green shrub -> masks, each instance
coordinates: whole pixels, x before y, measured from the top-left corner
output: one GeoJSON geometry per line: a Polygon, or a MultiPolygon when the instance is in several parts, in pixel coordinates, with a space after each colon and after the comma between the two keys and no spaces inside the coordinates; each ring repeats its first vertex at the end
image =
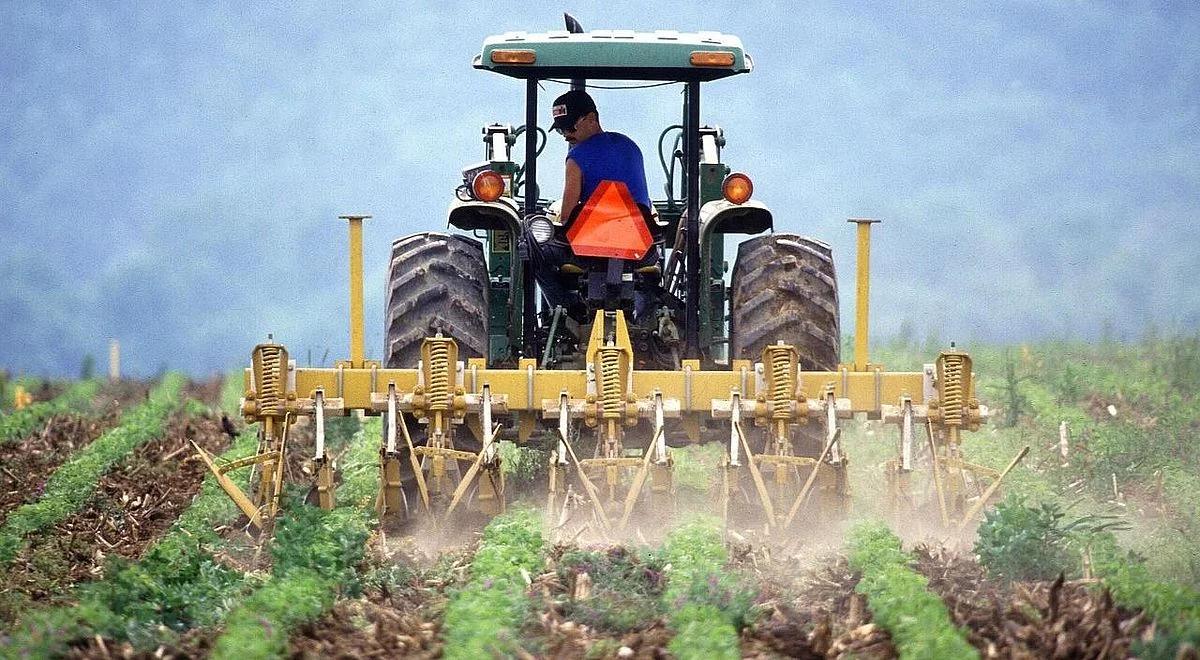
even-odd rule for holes
{"type": "Polygon", "coordinates": [[[471,659],[507,655],[516,643],[517,630],[528,614],[530,605],[521,568],[532,573],[542,565],[543,534],[540,513],[520,507],[496,517],[485,527],[482,540],[472,562],[468,584],[452,595],[444,616],[445,657],[471,659]]]}
{"type": "Polygon", "coordinates": [[[532,485],[538,480],[546,475],[549,462],[549,452],[526,446],[518,446],[514,441],[500,441],[499,448],[501,460],[501,466],[506,482],[506,488],[517,490],[525,488],[532,485]]]}
{"type": "Polygon", "coordinates": [[[1021,496],[1011,493],[993,509],[988,511],[978,530],[974,551],[980,562],[992,575],[1009,581],[1028,580],[1051,580],[1061,573],[1076,575],[1081,567],[1081,551],[1095,535],[1108,529],[1126,529],[1127,525],[1120,524],[1111,516],[1087,515],[1068,520],[1066,511],[1056,502],[1044,501],[1035,506],[1027,505],[1021,496]]]}
{"type": "Polygon", "coordinates": [[[855,590],[866,595],[875,621],[890,633],[901,658],[978,658],[979,654],[966,640],[962,632],[954,627],[942,600],[927,590],[927,579],[908,567],[913,557],[902,550],[900,540],[884,525],[877,523],[864,523],[852,528],[849,539],[849,565],[862,576],[855,590]]]}
{"type": "Polygon", "coordinates": [[[108,431],[95,441],[78,451],[49,478],[42,495],[37,501],[22,506],[11,512],[0,530],[0,566],[10,563],[19,553],[28,534],[43,529],[64,519],[83,505],[96,489],[98,480],[114,465],[137,447],[162,435],[169,415],[180,405],[180,395],[184,378],[179,375],[170,373],[151,393],[148,401],[125,412],[119,426],[108,431]]]}

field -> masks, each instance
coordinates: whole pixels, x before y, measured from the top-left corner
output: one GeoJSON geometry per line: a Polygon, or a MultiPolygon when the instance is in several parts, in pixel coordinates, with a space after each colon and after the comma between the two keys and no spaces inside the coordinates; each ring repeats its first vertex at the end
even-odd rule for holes
{"type": "MultiPolygon", "coordinates": [[[[852,468],[853,512],[846,522],[802,531],[787,543],[757,544],[751,531],[710,516],[713,451],[680,450],[679,508],[663,533],[610,541],[564,538],[540,513],[544,454],[505,446],[508,477],[518,493],[508,512],[486,523],[449,530],[424,524],[382,528],[376,518],[379,419],[344,418],[329,426],[329,444],[340,468],[337,508],[328,513],[303,503],[311,473],[311,429],[298,428],[287,504],[270,538],[257,538],[193,454],[191,441],[228,461],[255,452],[257,436],[235,416],[240,382],[192,382],[171,373],[152,382],[28,384],[38,402],[21,410],[3,409],[0,426],[0,657],[405,657],[724,658],[1195,657],[1200,640],[1200,337],[1147,337],[1141,341],[970,348],[993,419],[964,446],[970,461],[1000,469],[1026,444],[1033,450],[1005,482],[1004,496],[965,537],[941,532],[922,518],[891,519],[883,504],[883,463],[895,453],[893,435],[875,422],[855,421],[845,437],[852,468]]],[[[897,341],[879,346],[873,357],[894,369],[916,369],[939,348],[897,341]]]]}

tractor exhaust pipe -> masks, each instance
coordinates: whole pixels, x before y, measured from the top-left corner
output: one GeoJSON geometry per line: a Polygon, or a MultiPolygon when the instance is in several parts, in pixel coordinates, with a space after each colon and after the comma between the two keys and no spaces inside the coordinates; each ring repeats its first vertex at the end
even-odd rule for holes
{"type": "Polygon", "coordinates": [[[857,224],[857,266],[856,289],[856,310],[854,352],[854,371],[868,371],[869,359],[869,287],[870,235],[871,225],[881,221],[865,218],[852,218],[847,221],[857,224]]]}

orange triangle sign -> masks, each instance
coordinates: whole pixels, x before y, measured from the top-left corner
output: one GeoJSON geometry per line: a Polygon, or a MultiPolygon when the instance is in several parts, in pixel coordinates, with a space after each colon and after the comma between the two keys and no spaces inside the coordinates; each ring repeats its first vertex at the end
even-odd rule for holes
{"type": "Polygon", "coordinates": [[[653,244],[653,240],[642,213],[623,182],[606,180],[600,182],[578,215],[566,235],[574,253],[579,256],[604,257],[637,260],[642,258],[653,244]]]}

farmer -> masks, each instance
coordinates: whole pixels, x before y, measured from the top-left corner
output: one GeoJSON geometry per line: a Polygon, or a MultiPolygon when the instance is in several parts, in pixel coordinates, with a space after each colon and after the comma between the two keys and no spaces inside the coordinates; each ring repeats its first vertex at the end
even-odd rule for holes
{"type": "MultiPolygon", "coordinates": [[[[631,139],[623,134],[602,130],[595,102],[585,90],[572,90],[555,99],[552,106],[553,130],[558,131],[569,145],[565,166],[565,181],[560,210],[561,225],[568,226],[602,180],[623,182],[636,203],[648,210],[650,205],[641,151],[631,139]]],[[[574,256],[569,245],[557,236],[540,244],[527,235],[530,258],[537,281],[552,306],[564,306],[570,315],[580,320],[587,311],[580,294],[573,289],[577,278],[561,273],[561,267],[574,256]]]]}

